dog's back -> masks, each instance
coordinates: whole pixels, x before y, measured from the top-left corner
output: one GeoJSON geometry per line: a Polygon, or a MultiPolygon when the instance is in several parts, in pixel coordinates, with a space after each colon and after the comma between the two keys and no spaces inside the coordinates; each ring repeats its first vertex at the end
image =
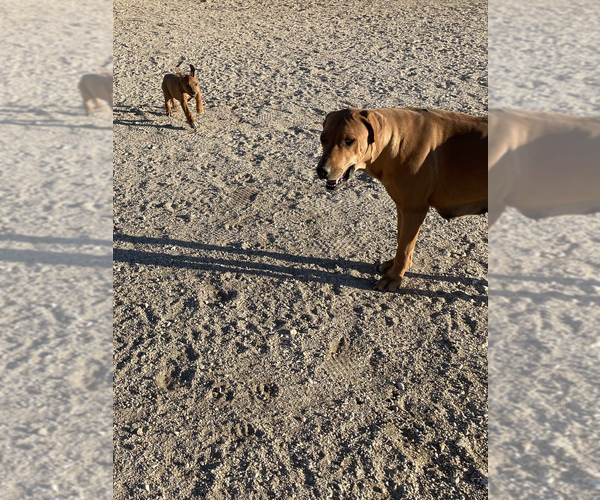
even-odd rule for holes
{"type": "Polygon", "coordinates": [[[489,180],[490,190],[490,218],[493,223],[507,205],[513,207],[528,217],[539,218],[571,214],[586,214],[600,211],[600,118],[580,117],[554,113],[520,110],[490,110],[489,180]]]}
{"type": "Polygon", "coordinates": [[[176,89],[179,81],[179,76],[175,74],[167,74],[163,77],[162,86],[163,91],[168,90],[173,96],[177,92],[170,90],[172,89],[176,89]]]}
{"type": "MultiPolygon", "coordinates": [[[[422,184],[431,184],[431,192],[428,199],[430,205],[436,209],[442,217],[449,219],[469,215],[483,214],[487,212],[487,185],[488,121],[487,117],[475,116],[452,111],[417,108],[403,108],[389,111],[391,121],[397,129],[398,136],[402,137],[405,132],[404,127],[411,126],[410,134],[417,149],[427,155],[423,162],[422,175],[430,178],[422,184]]],[[[399,151],[397,158],[403,159],[403,153],[399,151]]]]}
{"type": "Polygon", "coordinates": [[[78,87],[83,98],[84,102],[93,99],[100,99],[106,101],[112,108],[113,102],[113,75],[106,73],[101,74],[84,74],[79,81],[78,87]]]}

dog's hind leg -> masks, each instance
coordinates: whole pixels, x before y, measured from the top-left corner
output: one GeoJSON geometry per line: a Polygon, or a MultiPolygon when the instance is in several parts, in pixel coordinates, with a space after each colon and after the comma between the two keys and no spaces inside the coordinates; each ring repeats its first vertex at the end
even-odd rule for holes
{"type": "Polygon", "coordinates": [[[172,110],[170,104],[170,98],[166,96],[165,97],[165,104],[166,112],[167,116],[172,116],[172,110]]]}
{"type": "Polygon", "coordinates": [[[88,115],[95,113],[91,103],[94,97],[90,94],[90,93],[84,86],[80,84],[80,87],[79,87],[82,98],[85,111],[88,115]]]}
{"type": "Polygon", "coordinates": [[[169,102],[172,98],[165,82],[163,81],[162,87],[165,103],[166,112],[167,116],[172,116],[172,112],[171,107],[169,102]]]}
{"type": "Polygon", "coordinates": [[[91,99],[87,99],[89,100],[84,100],[84,105],[86,112],[86,114],[90,115],[94,113],[94,110],[92,105],[91,104],[91,99]]]}

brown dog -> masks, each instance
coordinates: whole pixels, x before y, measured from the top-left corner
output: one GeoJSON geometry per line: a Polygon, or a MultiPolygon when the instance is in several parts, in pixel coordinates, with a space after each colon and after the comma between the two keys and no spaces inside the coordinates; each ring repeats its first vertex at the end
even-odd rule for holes
{"type": "Polygon", "coordinates": [[[490,198],[489,223],[491,228],[507,206],[514,207],[527,217],[538,218],[572,214],[585,214],[600,212],[600,118],[580,117],[554,113],[520,110],[490,110],[489,173],[490,198]]]}
{"type": "Polygon", "coordinates": [[[330,113],[326,116],[321,137],[323,152],[317,168],[319,178],[327,180],[326,187],[332,191],[350,179],[356,170],[364,170],[367,174],[381,182],[396,204],[398,220],[398,246],[395,258],[381,264],[378,270],[386,275],[376,283],[376,289],[392,291],[398,288],[406,271],[412,263],[412,255],[418,234],[429,208],[433,207],[446,219],[468,215],[487,213],[487,119],[455,112],[412,108],[363,110],[351,108],[330,113]]]}
{"type": "Polygon", "coordinates": [[[196,110],[198,114],[203,113],[203,107],[198,82],[196,76],[196,70],[194,66],[190,64],[190,75],[184,75],[176,68],[176,74],[169,74],[165,75],[162,82],[162,86],[165,102],[166,112],[168,116],[172,116],[170,101],[172,102],[173,107],[177,107],[176,101],[180,102],[188,123],[194,129],[198,129],[193,116],[188,106],[188,99],[196,99],[196,110]]]}
{"type": "Polygon", "coordinates": [[[106,101],[111,108],[113,107],[113,75],[103,70],[101,74],[86,74],[82,76],[78,84],[78,87],[81,94],[87,115],[94,113],[94,109],[92,106],[92,100],[97,108],[101,106],[101,100],[106,101]]]}

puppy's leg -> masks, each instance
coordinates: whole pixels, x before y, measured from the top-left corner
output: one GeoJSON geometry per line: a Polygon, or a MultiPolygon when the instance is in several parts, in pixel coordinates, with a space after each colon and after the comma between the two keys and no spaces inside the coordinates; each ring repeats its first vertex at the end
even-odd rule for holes
{"type": "Polygon", "coordinates": [[[204,112],[203,107],[203,105],[200,93],[199,91],[196,95],[195,99],[196,101],[196,110],[198,114],[202,114],[204,112]]]}
{"type": "Polygon", "coordinates": [[[165,105],[166,111],[167,116],[172,116],[172,112],[171,107],[169,101],[171,100],[171,96],[166,84],[163,83],[162,88],[165,101],[165,105]]]}
{"type": "Polygon", "coordinates": [[[376,289],[383,291],[394,291],[400,286],[403,276],[412,263],[412,256],[420,228],[427,214],[427,210],[401,212],[398,208],[398,246],[396,255],[394,259],[386,262],[379,267],[383,271],[387,271],[384,277],[376,283],[376,289]]]}
{"type": "Polygon", "coordinates": [[[183,94],[182,102],[181,102],[183,110],[189,125],[194,129],[197,129],[197,126],[195,122],[194,123],[194,118],[189,108],[187,100],[187,94],[183,94]]]}
{"type": "Polygon", "coordinates": [[[178,108],[178,103],[176,99],[174,98],[171,99],[172,107],[174,108],[178,108]]]}
{"type": "Polygon", "coordinates": [[[94,110],[91,104],[91,99],[89,100],[84,100],[84,105],[86,112],[87,115],[90,115],[94,113],[94,110]]]}
{"type": "Polygon", "coordinates": [[[87,115],[93,114],[94,112],[91,102],[93,98],[93,97],[88,91],[85,87],[80,85],[80,90],[83,102],[84,107],[87,115]]]}

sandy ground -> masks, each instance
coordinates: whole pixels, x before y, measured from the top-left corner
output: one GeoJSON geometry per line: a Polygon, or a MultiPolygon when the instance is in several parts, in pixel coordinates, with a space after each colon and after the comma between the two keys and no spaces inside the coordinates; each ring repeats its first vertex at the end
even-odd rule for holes
{"type": "Polygon", "coordinates": [[[320,129],[326,112],[351,105],[363,107],[427,106],[485,115],[487,107],[487,14],[485,2],[292,2],[114,1],[115,112],[114,117],[114,498],[487,498],[487,216],[471,217],[449,223],[430,212],[419,238],[414,265],[399,293],[374,292],[374,265],[395,252],[395,207],[381,186],[362,175],[332,195],[316,177],[320,129]],[[160,84],[163,74],[196,64],[205,108],[196,134],[186,125],[182,112],[165,117],[160,84]]]}
{"type": "MultiPolygon", "coordinates": [[[[537,222],[525,218],[513,210],[502,215],[490,237],[489,344],[490,392],[490,498],[563,498],[594,499],[600,496],[600,439],[598,428],[600,409],[600,343],[597,336],[600,319],[600,255],[599,251],[600,215],[548,219],[537,222]]],[[[522,108],[594,116],[600,115],[599,75],[597,66],[600,8],[596,1],[523,2],[502,0],[490,2],[490,107],[522,108]]]]}
{"type": "Polygon", "coordinates": [[[76,84],[83,73],[96,71],[111,57],[111,2],[61,0],[47,3],[7,0],[0,7],[0,53],[2,57],[2,77],[0,81],[0,165],[0,332],[0,498],[12,500],[22,499],[107,498],[111,496],[112,449],[111,308],[112,276],[111,267],[112,139],[110,111],[89,118],[84,115],[76,84]]]}

